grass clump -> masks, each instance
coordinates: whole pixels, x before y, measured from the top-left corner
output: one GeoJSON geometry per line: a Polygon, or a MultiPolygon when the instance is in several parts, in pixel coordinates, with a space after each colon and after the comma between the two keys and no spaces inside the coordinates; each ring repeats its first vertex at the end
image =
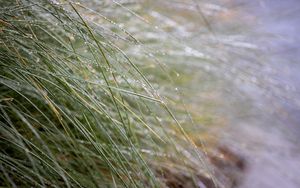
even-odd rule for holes
{"type": "MultiPolygon", "coordinates": [[[[127,31],[109,27],[88,20],[89,10],[81,4],[70,1],[58,1],[42,0],[34,1],[26,0],[2,1],[0,12],[0,112],[0,168],[2,172],[0,176],[1,186],[16,187],[162,187],[167,186],[165,173],[170,173],[170,167],[193,177],[191,182],[196,182],[197,166],[210,175],[210,171],[203,161],[203,155],[196,147],[192,140],[188,137],[168,105],[166,100],[148,80],[147,75],[140,70],[141,65],[132,62],[121,48],[137,42],[127,31]],[[121,44],[116,38],[120,32],[128,36],[121,44]]],[[[97,15],[106,21],[107,17],[97,15]]],[[[113,21],[107,24],[115,27],[113,21]]]]}

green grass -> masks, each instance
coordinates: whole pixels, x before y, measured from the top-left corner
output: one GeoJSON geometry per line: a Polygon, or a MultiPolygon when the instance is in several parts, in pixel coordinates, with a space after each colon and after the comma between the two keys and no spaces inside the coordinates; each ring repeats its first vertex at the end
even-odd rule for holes
{"type": "MultiPolygon", "coordinates": [[[[197,180],[198,167],[210,175],[210,170],[201,152],[184,130],[171,107],[173,100],[160,94],[158,85],[152,83],[150,77],[157,74],[160,80],[173,80],[167,75],[177,74],[159,63],[154,67],[159,73],[147,71],[148,64],[143,56],[143,62],[131,61],[136,58],[125,52],[128,46],[139,45],[139,41],[108,18],[95,14],[104,21],[92,22],[87,19],[91,11],[80,4],[67,1],[58,2],[47,0],[29,1],[25,0],[7,1],[1,0],[0,19],[0,130],[0,185],[10,187],[154,187],[162,187],[167,186],[163,177],[164,169],[175,169],[197,180]],[[124,36],[125,40],[116,40],[116,36],[124,36]]],[[[104,11],[121,11],[114,7],[103,5],[104,11]]],[[[150,55],[146,59],[154,61],[154,57],[150,55]]],[[[189,116],[184,111],[182,116],[189,116]]]]}

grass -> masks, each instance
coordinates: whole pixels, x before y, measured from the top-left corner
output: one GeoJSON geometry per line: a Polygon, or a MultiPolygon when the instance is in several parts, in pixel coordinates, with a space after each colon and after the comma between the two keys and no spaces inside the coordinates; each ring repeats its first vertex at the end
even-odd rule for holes
{"type": "MultiPolygon", "coordinates": [[[[112,19],[90,9],[81,4],[70,1],[58,1],[42,0],[34,1],[26,0],[6,1],[2,0],[0,12],[0,112],[0,171],[0,185],[10,187],[166,187],[166,174],[176,170],[191,177],[195,185],[197,181],[198,166],[211,179],[217,183],[215,178],[211,176],[211,170],[204,158],[204,152],[199,149],[183,128],[172,106],[172,101],[176,103],[181,101],[162,94],[156,80],[169,80],[174,83],[180,82],[172,79],[170,75],[177,75],[176,71],[170,71],[168,67],[156,60],[155,56],[148,52],[148,47],[143,45],[143,41],[135,37],[112,19]],[[130,50],[130,46],[139,46],[147,56],[137,57],[133,56],[130,50]],[[148,70],[149,66],[158,71],[148,70]],[[146,64],[150,61],[156,63],[146,64]]],[[[99,3],[105,13],[133,13],[120,3],[108,5],[99,3]]],[[[181,115],[185,117],[189,115],[183,109],[181,115]]],[[[212,121],[204,116],[202,121],[212,121]]],[[[130,19],[128,15],[122,19],[130,19]]]]}

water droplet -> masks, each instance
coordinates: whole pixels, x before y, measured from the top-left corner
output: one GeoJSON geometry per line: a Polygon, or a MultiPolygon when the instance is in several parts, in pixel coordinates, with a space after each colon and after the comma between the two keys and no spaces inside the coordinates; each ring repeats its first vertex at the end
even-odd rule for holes
{"type": "Polygon", "coordinates": [[[70,33],[69,38],[72,42],[73,41],[75,40],[74,36],[71,34],[70,33]]]}
{"type": "Polygon", "coordinates": [[[51,2],[55,5],[60,5],[62,3],[60,3],[56,0],[52,0],[51,2]]]}
{"type": "Polygon", "coordinates": [[[31,39],[33,38],[32,34],[27,34],[27,37],[31,39]]]}

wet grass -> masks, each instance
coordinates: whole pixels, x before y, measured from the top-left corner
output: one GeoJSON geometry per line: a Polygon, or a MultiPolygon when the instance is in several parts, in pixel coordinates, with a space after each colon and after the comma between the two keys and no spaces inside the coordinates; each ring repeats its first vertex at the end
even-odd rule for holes
{"type": "MultiPolygon", "coordinates": [[[[183,85],[191,79],[188,75],[177,78],[180,70],[173,69],[159,62],[153,54],[148,51],[154,47],[143,46],[141,41],[101,12],[94,12],[82,4],[69,1],[50,1],[46,0],[32,1],[1,1],[0,18],[0,37],[1,41],[0,54],[0,145],[0,182],[0,186],[15,187],[161,187],[167,186],[164,173],[175,170],[188,175],[193,183],[197,183],[198,166],[210,181],[215,179],[211,175],[211,171],[204,159],[204,154],[186,132],[182,124],[183,120],[187,125],[189,115],[180,97],[180,92],[174,86],[183,85]],[[137,46],[143,51],[135,56],[131,52],[131,46],[137,46]],[[168,95],[171,88],[175,94],[168,95]]],[[[118,3],[104,4],[92,2],[104,9],[103,13],[124,13],[124,6],[118,3]]],[[[203,116],[197,119],[197,123],[211,124],[211,118],[203,116]]],[[[126,16],[121,19],[130,19],[126,16]]]]}

